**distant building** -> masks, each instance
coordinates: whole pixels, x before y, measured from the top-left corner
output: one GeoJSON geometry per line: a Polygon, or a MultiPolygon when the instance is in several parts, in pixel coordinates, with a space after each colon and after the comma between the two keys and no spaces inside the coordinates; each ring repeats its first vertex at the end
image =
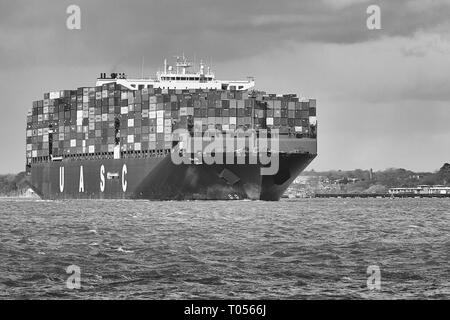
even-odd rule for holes
{"type": "Polygon", "coordinates": [[[298,176],[294,181],[293,183],[296,184],[305,184],[309,182],[311,180],[317,177],[312,176],[314,177],[308,176],[298,176]]]}

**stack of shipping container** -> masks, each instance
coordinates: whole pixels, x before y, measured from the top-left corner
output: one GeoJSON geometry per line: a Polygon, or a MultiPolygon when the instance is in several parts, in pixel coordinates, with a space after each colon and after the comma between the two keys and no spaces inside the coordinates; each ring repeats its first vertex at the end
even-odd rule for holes
{"type": "Polygon", "coordinates": [[[96,155],[111,155],[116,145],[120,145],[122,153],[163,150],[171,149],[174,141],[178,141],[179,137],[173,135],[174,130],[183,128],[189,131],[215,129],[222,131],[234,131],[238,129],[278,129],[280,134],[296,138],[315,137],[316,115],[316,100],[299,99],[294,95],[268,95],[262,92],[206,90],[173,90],[154,88],[149,88],[133,91],[112,82],[99,87],[81,88],[77,90],[45,93],[43,100],[35,101],[27,116],[27,162],[46,160],[49,156],[58,157],[96,155]]]}

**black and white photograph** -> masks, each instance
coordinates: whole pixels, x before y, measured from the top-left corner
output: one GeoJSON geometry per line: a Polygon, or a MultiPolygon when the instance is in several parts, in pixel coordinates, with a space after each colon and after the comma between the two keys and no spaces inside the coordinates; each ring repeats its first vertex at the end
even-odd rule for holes
{"type": "Polygon", "coordinates": [[[283,318],[271,303],[288,302],[292,305],[311,300],[448,300],[450,296],[450,0],[227,0],[88,0],[0,0],[0,300],[121,300],[161,301],[176,319],[217,318],[283,318]]]}

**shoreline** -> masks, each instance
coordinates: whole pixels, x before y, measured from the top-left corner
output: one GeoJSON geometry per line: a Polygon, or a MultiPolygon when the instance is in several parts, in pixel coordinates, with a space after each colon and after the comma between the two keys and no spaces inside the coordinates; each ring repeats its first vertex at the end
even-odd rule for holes
{"type": "Polygon", "coordinates": [[[450,198],[450,194],[380,194],[372,193],[374,194],[366,193],[343,193],[341,194],[315,194],[312,198],[450,198]]]}

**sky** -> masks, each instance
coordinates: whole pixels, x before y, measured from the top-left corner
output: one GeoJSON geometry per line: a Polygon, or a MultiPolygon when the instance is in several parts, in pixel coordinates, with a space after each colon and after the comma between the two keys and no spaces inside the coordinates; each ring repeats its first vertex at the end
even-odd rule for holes
{"type": "Polygon", "coordinates": [[[159,1],[71,0],[8,1],[0,0],[0,148],[1,152],[0,173],[15,173],[25,170],[25,137],[26,115],[33,101],[42,99],[45,92],[95,85],[96,79],[101,72],[124,72],[131,76],[140,75],[143,59],[145,76],[152,76],[162,65],[162,60],[184,52],[189,57],[210,62],[218,79],[235,80],[255,76],[257,89],[272,93],[296,93],[301,96],[317,99],[318,127],[318,156],[308,168],[316,170],[343,169],[368,169],[381,170],[394,167],[422,171],[434,171],[450,160],[450,89],[450,0],[289,0],[268,1],[264,0],[163,0],[159,1]],[[81,8],[81,30],[70,30],[66,27],[67,7],[74,4],[81,8]],[[381,10],[381,30],[369,30],[365,24],[369,16],[366,11],[369,5],[378,5],[381,10]]]}

